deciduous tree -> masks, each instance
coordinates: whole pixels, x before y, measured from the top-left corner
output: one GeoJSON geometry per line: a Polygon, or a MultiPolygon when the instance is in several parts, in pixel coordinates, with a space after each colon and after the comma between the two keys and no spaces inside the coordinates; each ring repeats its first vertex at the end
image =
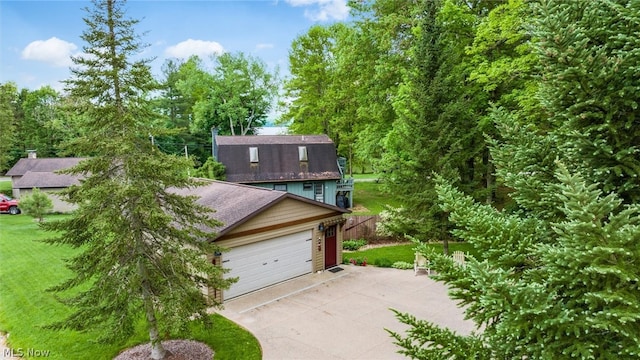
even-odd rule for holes
{"type": "Polygon", "coordinates": [[[184,94],[196,99],[193,107],[194,119],[190,130],[195,134],[210,134],[212,127],[217,127],[221,134],[240,135],[253,134],[255,128],[264,125],[278,90],[277,85],[277,72],[268,71],[266,64],[260,59],[243,53],[225,53],[214,58],[215,63],[211,74],[202,68],[201,62],[195,58],[195,67],[189,71],[187,77],[179,82],[178,86],[184,94]]]}
{"type": "Polygon", "coordinates": [[[14,111],[16,104],[18,94],[16,85],[12,83],[5,83],[0,85],[0,167],[0,172],[5,172],[10,167],[10,163],[12,159],[11,152],[14,145],[15,139],[14,111]]]}
{"type": "Polygon", "coordinates": [[[51,124],[59,117],[60,110],[59,105],[60,96],[55,90],[48,86],[31,91],[23,88],[23,98],[21,102],[23,117],[19,125],[21,147],[26,150],[37,150],[40,157],[55,157],[57,153],[59,144],[62,140],[60,135],[51,124]]]}
{"type": "Polygon", "coordinates": [[[33,217],[40,222],[42,222],[45,214],[50,213],[53,209],[53,204],[52,200],[48,197],[46,193],[42,192],[39,188],[33,188],[32,193],[27,196],[22,197],[20,201],[20,206],[24,212],[28,215],[33,217]]]}

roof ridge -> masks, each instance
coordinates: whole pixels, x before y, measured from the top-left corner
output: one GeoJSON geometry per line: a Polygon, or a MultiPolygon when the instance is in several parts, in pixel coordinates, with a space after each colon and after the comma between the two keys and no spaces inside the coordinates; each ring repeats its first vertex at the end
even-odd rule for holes
{"type": "Polygon", "coordinates": [[[199,180],[204,180],[209,182],[210,183],[219,183],[224,185],[240,187],[248,188],[252,190],[256,190],[272,192],[278,193],[287,194],[287,192],[278,190],[270,189],[262,187],[254,186],[250,185],[231,182],[227,181],[219,180],[204,178],[192,177],[192,179],[199,180]]]}

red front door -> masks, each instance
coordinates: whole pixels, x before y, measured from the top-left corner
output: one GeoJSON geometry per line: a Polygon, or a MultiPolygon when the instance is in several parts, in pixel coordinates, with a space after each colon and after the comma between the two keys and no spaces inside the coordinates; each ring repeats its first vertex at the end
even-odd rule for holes
{"type": "Polygon", "coordinates": [[[325,232],[325,254],[324,258],[325,262],[325,269],[338,265],[337,258],[337,238],[336,233],[337,225],[334,225],[327,228],[325,232]]]}

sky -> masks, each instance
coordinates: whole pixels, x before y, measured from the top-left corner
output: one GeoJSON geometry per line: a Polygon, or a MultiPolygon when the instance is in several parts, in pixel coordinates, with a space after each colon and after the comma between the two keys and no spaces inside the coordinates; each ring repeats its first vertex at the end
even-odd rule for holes
{"type": "MultiPolygon", "coordinates": [[[[136,28],[138,34],[144,34],[142,40],[149,45],[140,56],[156,59],[150,64],[154,73],[160,79],[162,65],[166,59],[186,59],[193,54],[207,60],[212,55],[225,52],[250,54],[263,60],[271,70],[279,68],[281,76],[288,74],[288,53],[293,40],[307,31],[313,24],[325,24],[348,19],[347,0],[201,0],[197,1],[139,0],[129,0],[126,5],[128,17],[140,20],[136,28]]],[[[87,13],[82,9],[91,6],[91,2],[76,0],[58,1],[0,0],[0,83],[13,82],[20,88],[37,89],[46,85],[62,91],[63,85],[59,82],[70,77],[71,56],[81,54],[84,43],[80,36],[86,28],[83,18],[87,13]]]]}

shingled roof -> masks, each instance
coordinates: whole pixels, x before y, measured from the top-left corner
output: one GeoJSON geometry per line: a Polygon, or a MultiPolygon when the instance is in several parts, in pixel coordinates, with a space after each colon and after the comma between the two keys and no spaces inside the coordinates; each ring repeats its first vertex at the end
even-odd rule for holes
{"type": "Polygon", "coordinates": [[[13,188],[23,189],[36,188],[63,188],[80,184],[79,176],[75,175],[61,174],[57,174],[53,172],[42,172],[28,171],[19,179],[14,182],[13,188]]]}
{"type": "Polygon", "coordinates": [[[340,179],[341,175],[338,166],[335,145],[327,135],[273,135],[269,136],[216,136],[217,158],[226,168],[226,181],[241,183],[278,182],[309,180],[323,180],[340,179]],[[308,161],[300,161],[298,148],[302,146],[306,147],[308,161]],[[251,163],[250,158],[250,150],[253,146],[257,149],[259,161],[251,163]]]}
{"type": "Polygon", "coordinates": [[[28,171],[41,173],[44,172],[52,172],[73,167],[80,163],[80,162],[86,158],[22,158],[4,175],[9,176],[24,176],[28,171]]]}
{"type": "Polygon", "coordinates": [[[350,211],[334,206],[318,202],[286,192],[239,184],[202,179],[206,184],[194,188],[173,190],[179,195],[192,195],[198,197],[197,203],[215,210],[212,217],[224,224],[212,230],[217,233],[218,238],[247,221],[264,210],[288,198],[333,210],[340,213],[345,213],[350,211]]]}

